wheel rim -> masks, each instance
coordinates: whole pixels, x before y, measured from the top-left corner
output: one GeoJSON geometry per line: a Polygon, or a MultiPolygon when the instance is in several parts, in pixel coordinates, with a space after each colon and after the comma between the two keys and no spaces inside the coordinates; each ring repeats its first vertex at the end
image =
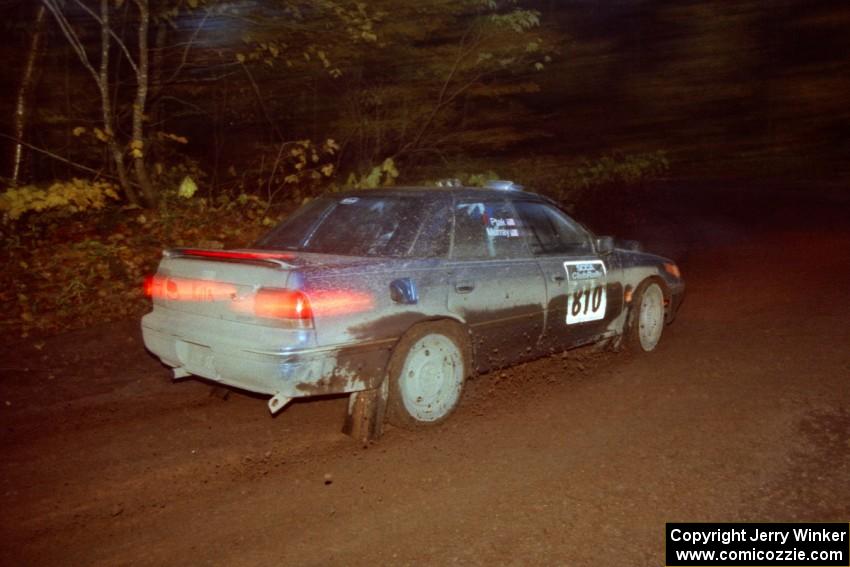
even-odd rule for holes
{"type": "Polygon", "coordinates": [[[414,419],[425,422],[438,420],[451,412],[459,398],[463,380],[463,365],[461,352],[453,341],[443,335],[429,334],[417,341],[409,350],[399,380],[400,393],[406,410],[414,419]]]}
{"type": "Polygon", "coordinates": [[[640,308],[638,333],[641,346],[645,351],[650,351],[654,349],[659,342],[663,328],[664,322],[664,315],[663,294],[660,288],[657,284],[651,284],[644,292],[642,296],[640,308]]]}

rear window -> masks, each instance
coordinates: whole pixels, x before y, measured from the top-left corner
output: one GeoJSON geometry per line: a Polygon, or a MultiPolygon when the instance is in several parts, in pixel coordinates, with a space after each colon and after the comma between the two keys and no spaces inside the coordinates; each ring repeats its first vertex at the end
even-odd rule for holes
{"type": "Polygon", "coordinates": [[[353,256],[377,256],[400,257],[430,255],[438,254],[442,243],[425,241],[440,235],[424,229],[423,225],[432,215],[440,203],[432,203],[424,207],[421,199],[409,197],[375,196],[350,196],[346,197],[323,197],[315,200],[300,209],[259,241],[256,247],[265,249],[286,250],[353,256]]]}

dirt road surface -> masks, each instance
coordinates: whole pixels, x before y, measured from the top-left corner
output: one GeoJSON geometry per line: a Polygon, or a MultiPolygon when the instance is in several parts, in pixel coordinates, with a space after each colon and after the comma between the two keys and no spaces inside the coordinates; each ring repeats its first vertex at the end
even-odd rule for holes
{"type": "Polygon", "coordinates": [[[362,448],[340,433],[346,400],[337,398],[295,403],[273,419],[261,398],[235,392],[226,399],[210,395],[210,385],[193,379],[172,383],[169,372],[143,350],[136,320],[44,340],[4,343],[0,384],[0,560],[4,565],[65,565],[470,564],[663,565],[664,523],[670,521],[849,521],[850,509],[850,227],[834,209],[768,204],[755,214],[753,202],[724,201],[722,208],[710,196],[703,204],[667,198],[621,228],[680,261],[689,287],[679,318],[667,328],[658,351],[645,355],[599,354],[583,349],[471,380],[459,411],[445,425],[417,433],[391,428],[378,443],[362,448]]]}

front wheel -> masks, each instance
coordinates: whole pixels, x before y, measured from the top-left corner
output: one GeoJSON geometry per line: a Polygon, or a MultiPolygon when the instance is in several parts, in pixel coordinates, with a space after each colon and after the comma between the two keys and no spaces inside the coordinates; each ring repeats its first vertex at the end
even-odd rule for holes
{"type": "Polygon", "coordinates": [[[445,321],[420,324],[412,329],[399,341],[390,361],[388,374],[389,384],[388,417],[390,422],[400,427],[411,428],[436,424],[445,420],[458,405],[469,365],[465,335],[458,325],[445,321]]]}
{"type": "Polygon", "coordinates": [[[635,312],[629,316],[628,328],[626,332],[626,345],[636,350],[637,347],[646,352],[650,352],[656,348],[661,338],[665,322],[664,294],[658,283],[650,281],[641,285],[633,296],[633,303],[631,309],[635,312]]]}

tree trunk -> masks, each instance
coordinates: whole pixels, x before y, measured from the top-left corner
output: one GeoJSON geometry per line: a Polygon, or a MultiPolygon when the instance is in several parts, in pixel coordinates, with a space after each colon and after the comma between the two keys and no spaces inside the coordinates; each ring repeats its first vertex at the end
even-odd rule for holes
{"type": "Polygon", "coordinates": [[[100,0],[100,15],[96,14],[80,1],[79,6],[91,15],[100,25],[101,36],[99,69],[95,69],[80,38],[63,12],[58,0],[42,0],[42,4],[52,13],[63,34],[85,68],[92,76],[97,86],[101,102],[101,108],[104,132],[109,156],[113,161],[120,184],[130,203],[137,205],[141,204],[138,194],[128,177],[127,167],[124,157],[124,147],[116,140],[115,118],[109,85],[110,49],[114,38],[134,67],[131,56],[127,48],[112,32],[110,25],[110,0],[100,0]]]}
{"type": "Polygon", "coordinates": [[[121,186],[131,204],[140,205],[139,197],[128,178],[123,149],[115,140],[114,117],[109,86],[109,63],[111,39],[110,35],[109,0],[101,0],[100,8],[101,24],[101,56],[98,85],[102,104],[102,115],[109,153],[112,157],[121,186]]]}
{"type": "Polygon", "coordinates": [[[156,192],[149,178],[145,161],[145,151],[144,122],[149,82],[149,65],[148,36],[150,21],[150,16],[148,0],[135,0],[139,13],[138,44],[138,62],[136,98],[133,107],[132,121],[133,119],[131,149],[133,155],[136,177],[148,206],[154,206],[158,201],[156,192]]]}
{"type": "Polygon", "coordinates": [[[22,74],[14,111],[14,136],[17,140],[14,147],[13,154],[11,181],[12,185],[17,185],[22,174],[24,155],[24,147],[22,143],[25,139],[27,125],[29,113],[29,99],[33,84],[38,61],[42,48],[46,15],[46,9],[43,4],[39,4],[36,11],[28,53],[22,74]]]}

